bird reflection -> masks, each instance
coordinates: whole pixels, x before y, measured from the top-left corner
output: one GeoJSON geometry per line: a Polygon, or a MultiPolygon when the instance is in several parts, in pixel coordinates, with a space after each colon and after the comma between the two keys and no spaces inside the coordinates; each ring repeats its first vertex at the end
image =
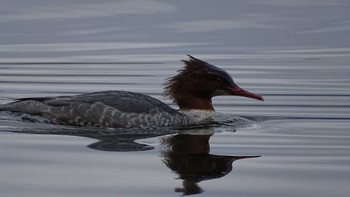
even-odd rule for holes
{"type": "MultiPolygon", "coordinates": [[[[172,171],[177,174],[179,179],[183,181],[182,186],[175,188],[175,191],[186,195],[197,194],[203,192],[198,183],[202,181],[206,181],[219,178],[224,176],[231,172],[233,168],[232,165],[235,160],[259,157],[261,156],[242,156],[220,155],[210,154],[210,146],[209,141],[215,132],[213,127],[209,125],[196,126],[191,128],[173,129],[156,129],[152,130],[132,129],[113,129],[93,128],[69,127],[43,124],[42,127],[31,127],[34,125],[38,126],[35,122],[29,127],[24,127],[18,130],[8,130],[11,132],[21,133],[40,134],[67,135],[85,137],[98,140],[86,147],[103,151],[147,151],[155,148],[151,145],[141,143],[135,140],[155,137],[159,137],[160,141],[160,155],[164,164],[172,171]]],[[[233,129],[234,127],[229,127],[233,129]]]]}
{"type": "Polygon", "coordinates": [[[241,159],[254,158],[260,156],[239,156],[219,155],[209,154],[210,151],[209,140],[212,134],[200,135],[196,135],[194,131],[193,135],[188,133],[184,134],[179,134],[162,138],[162,144],[161,155],[166,166],[179,175],[179,178],[183,180],[183,187],[174,189],[176,192],[180,192],[184,195],[190,195],[200,193],[204,191],[199,187],[197,183],[202,181],[220,178],[226,175],[232,171],[232,163],[237,160],[241,159]]]}

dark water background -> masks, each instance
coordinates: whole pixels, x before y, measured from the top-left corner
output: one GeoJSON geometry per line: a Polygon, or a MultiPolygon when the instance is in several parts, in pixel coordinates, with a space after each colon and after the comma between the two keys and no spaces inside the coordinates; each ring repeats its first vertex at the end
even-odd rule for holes
{"type": "Polygon", "coordinates": [[[104,90],[126,90],[145,93],[177,107],[162,97],[162,84],[167,77],[173,76],[181,66],[180,60],[190,54],[223,68],[232,75],[237,84],[248,90],[264,96],[265,103],[238,97],[219,97],[212,100],[217,112],[216,123],[200,128],[193,128],[183,131],[165,129],[153,131],[96,129],[51,125],[40,122],[31,122],[30,117],[0,111],[0,196],[176,196],[184,194],[199,193],[203,196],[348,196],[350,177],[350,50],[349,42],[350,17],[348,12],[350,5],[347,1],[275,1],[271,0],[253,1],[152,1],[4,1],[0,9],[0,103],[5,103],[19,97],[67,95],[104,90]]]}

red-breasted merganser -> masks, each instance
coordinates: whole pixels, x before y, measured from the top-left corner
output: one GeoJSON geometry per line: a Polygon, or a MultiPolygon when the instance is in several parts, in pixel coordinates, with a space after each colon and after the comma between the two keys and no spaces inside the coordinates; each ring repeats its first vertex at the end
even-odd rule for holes
{"type": "Polygon", "coordinates": [[[214,108],[211,101],[212,97],[222,95],[235,95],[247,97],[263,101],[261,96],[251,93],[238,87],[227,72],[206,62],[193,57],[189,55],[189,60],[183,60],[185,66],[180,70],[176,76],[169,78],[165,84],[164,95],[171,99],[179,106],[180,110],[173,109],[166,104],[154,98],[144,94],[125,91],[106,91],[89,93],[72,96],[44,97],[32,98],[21,98],[11,103],[0,105],[0,110],[18,112],[42,116],[72,125],[120,128],[151,128],[175,126],[182,126],[201,123],[209,119],[215,114],[214,108]]]}

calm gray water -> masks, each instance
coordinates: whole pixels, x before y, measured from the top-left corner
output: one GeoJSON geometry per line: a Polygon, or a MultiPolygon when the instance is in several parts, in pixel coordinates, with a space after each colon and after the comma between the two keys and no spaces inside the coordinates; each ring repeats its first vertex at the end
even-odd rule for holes
{"type": "Polygon", "coordinates": [[[191,1],[181,2],[148,0],[142,1],[20,1],[4,0],[0,9],[0,104],[21,97],[71,95],[87,92],[106,90],[126,90],[145,93],[161,100],[176,108],[174,104],[162,97],[162,84],[167,77],[173,76],[182,65],[180,61],[190,54],[223,68],[232,75],[237,84],[250,91],[264,96],[265,102],[236,97],[217,97],[213,101],[217,114],[215,123],[198,128],[189,128],[181,131],[166,129],[148,131],[115,129],[99,129],[45,124],[41,119],[0,111],[0,196],[8,197],[17,196],[173,196],[192,194],[203,196],[323,196],[344,197],[349,195],[350,169],[350,27],[349,2],[345,1],[294,1],[290,0],[232,1],[191,1]]]}

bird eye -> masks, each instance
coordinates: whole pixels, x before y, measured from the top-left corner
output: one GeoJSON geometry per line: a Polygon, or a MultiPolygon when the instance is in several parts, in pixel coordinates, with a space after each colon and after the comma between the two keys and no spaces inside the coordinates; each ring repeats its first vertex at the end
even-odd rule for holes
{"type": "Polygon", "coordinates": [[[215,79],[218,84],[221,84],[222,83],[222,79],[218,77],[215,79]]]}

